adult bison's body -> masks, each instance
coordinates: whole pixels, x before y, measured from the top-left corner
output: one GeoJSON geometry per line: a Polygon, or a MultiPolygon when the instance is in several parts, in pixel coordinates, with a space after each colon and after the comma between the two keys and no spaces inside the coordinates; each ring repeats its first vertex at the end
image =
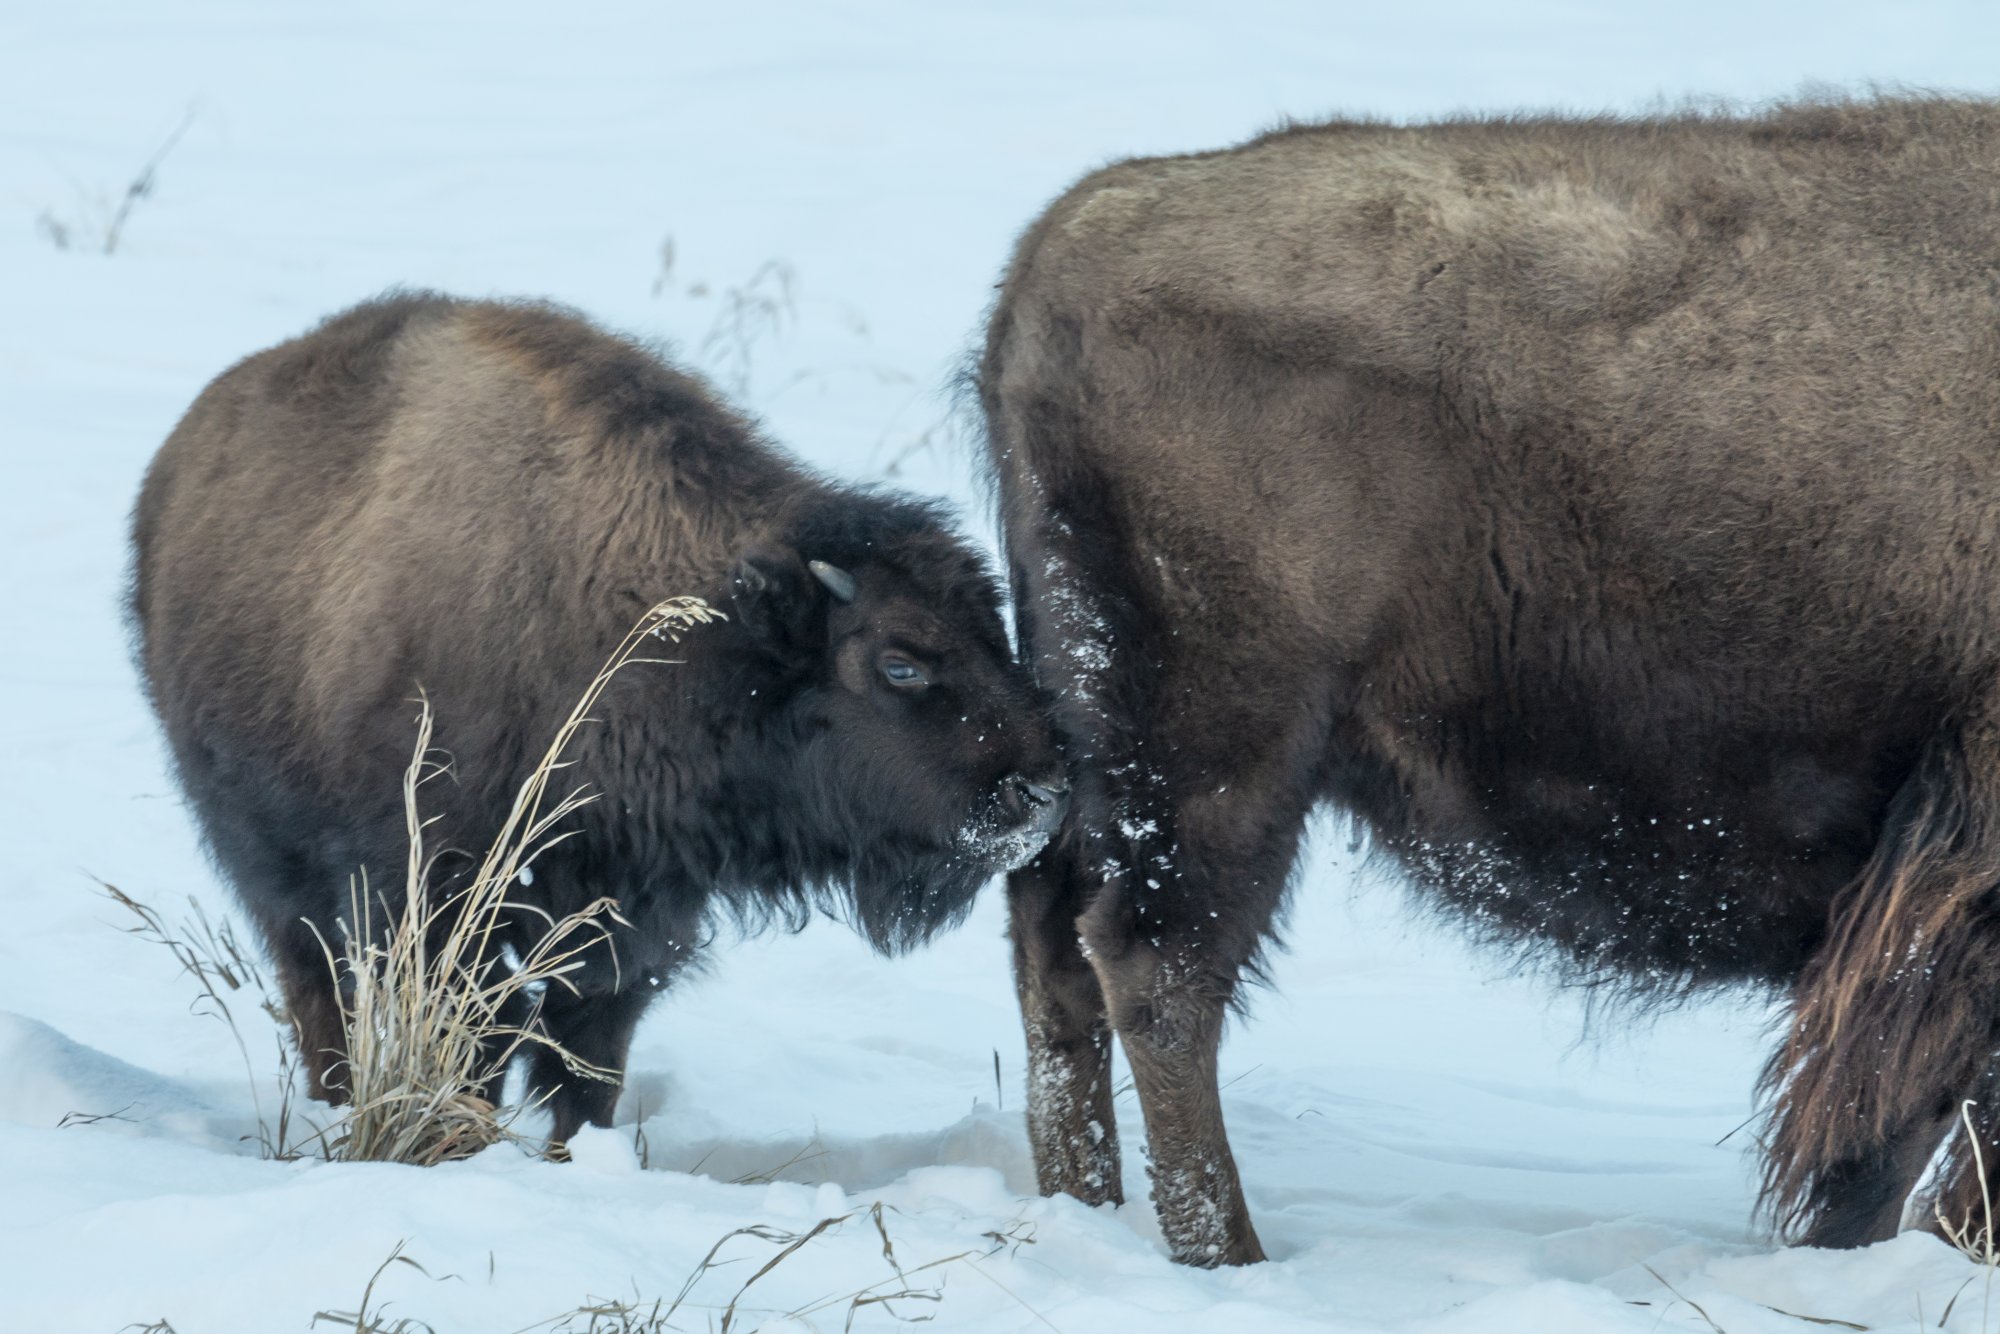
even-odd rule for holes
{"type": "MultiPolygon", "coordinates": [[[[1031,1054],[1031,1125],[1042,1186],[1097,1201],[1119,1197],[1107,1045],[1114,1029],[1130,1055],[1151,1144],[1154,1197],[1175,1255],[1200,1264],[1260,1258],[1219,1114],[1214,1061],[1224,1011],[1270,930],[1309,810],[1325,801],[1351,812],[1435,899],[1505,937],[1646,990],[1741,982],[1792,989],[1796,1017],[1766,1076],[1776,1102],[1766,1161],[1767,1202],[1811,1242],[1851,1245],[1887,1234],[1961,1097],[2000,1121],[2000,439],[2000,111],[1980,102],[1896,100],[1783,108],[1762,116],[1322,126],[1280,132],[1229,152],[1118,164],[1070,190],[1026,235],[1004,283],[980,374],[1025,649],[1057,708],[1077,787],[1066,831],[1010,883],[1017,971],[1031,1054]]],[[[1962,1145],[1947,1207],[1978,1198],[1962,1145]]]]}
{"type": "MultiPolygon", "coordinates": [[[[1062,806],[1060,762],[1022,671],[1011,661],[989,574],[930,506],[833,485],[784,458],[691,378],[551,307],[398,296],[362,306],[227,371],[204,392],[154,460],[136,510],[133,605],[147,678],[186,789],[213,851],[269,942],[316,1090],[338,1092],[342,1036],[318,936],[335,939],[358,867],[375,872],[370,889],[398,895],[407,846],[399,795],[419,688],[432,701],[450,776],[425,785],[427,812],[442,817],[430,846],[482,849],[498,830],[518,786],[605,658],[645,609],[670,594],[699,594],[730,612],[673,647],[681,665],[633,665],[612,682],[563,777],[600,792],[512,897],[559,915],[608,894],[632,925],[578,976],[581,996],[549,991],[544,1016],[552,1036],[589,1061],[620,1070],[640,1011],[700,944],[717,909],[750,917],[840,905],[880,948],[912,943],[962,912],[983,880],[1039,849],[1062,806]]],[[[610,1116],[617,1086],[571,1079],[545,1057],[533,1074],[555,1094],[556,1137],[610,1116]]],[[[447,855],[440,878],[468,864],[447,855]]]]}

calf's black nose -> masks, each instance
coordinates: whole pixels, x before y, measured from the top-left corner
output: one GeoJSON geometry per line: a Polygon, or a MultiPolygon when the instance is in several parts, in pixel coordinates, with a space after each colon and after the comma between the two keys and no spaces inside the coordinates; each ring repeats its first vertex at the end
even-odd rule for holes
{"type": "Polygon", "coordinates": [[[1067,785],[1058,785],[1047,783],[1039,783],[1025,779],[1019,780],[1026,794],[1032,801],[1045,804],[1067,800],[1067,785]]]}
{"type": "Polygon", "coordinates": [[[1036,781],[1018,773],[1007,781],[1008,802],[1026,822],[1030,822],[1037,832],[1053,834],[1061,825],[1068,809],[1069,789],[1067,782],[1059,776],[1048,776],[1036,781]]]}

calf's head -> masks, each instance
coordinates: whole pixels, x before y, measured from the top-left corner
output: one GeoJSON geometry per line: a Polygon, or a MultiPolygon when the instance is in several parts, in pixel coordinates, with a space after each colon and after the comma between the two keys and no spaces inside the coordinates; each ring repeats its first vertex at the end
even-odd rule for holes
{"type": "Polygon", "coordinates": [[[763,787],[777,807],[769,815],[803,872],[820,889],[849,895],[853,921],[878,948],[891,951],[915,943],[962,914],[983,882],[1032,858],[1059,827],[1067,809],[1068,783],[1052,731],[1027,674],[1010,654],[993,582],[981,564],[947,533],[933,531],[870,544],[862,551],[813,551],[812,544],[759,546],[743,554],[733,569],[733,616],[775,672],[764,718],[763,787]]]}

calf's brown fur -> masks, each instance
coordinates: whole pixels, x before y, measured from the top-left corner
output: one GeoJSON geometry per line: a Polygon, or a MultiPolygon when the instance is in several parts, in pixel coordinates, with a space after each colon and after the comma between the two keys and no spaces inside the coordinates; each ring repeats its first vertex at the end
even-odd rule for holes
{"type": "MultiPolygon", "coordinates": [[[[608,654],[647,607],[673,594],[701,595],[730,616],[663,648],[679,665],[633,664],[610,684],[561,777],[597,793],[510,899],[557,917],[610,895],[630,924],[573,979],[579,995],[550,988],[540,1018],[554,1039],[594,1065],[621,1071],[634,1027],[649,1001],[707,941],[716,915],[800,922],[820,906],[850,917],[880,949],[912,944],[962,914],[985,879],[1037,850],[1063,809],[1058,753],[1023,671],[1011,660],[990,575],[932,506],[818,478],[760,439],[696,379],[556,308],[404,294],[364,305],[228,370],[199,397],[149,470],[135,515],[133,608],[147,680],[195,815],[274,955],[316,1093],[340,1095],[343,1034],[319,939],[339,940],[357,871],[399,907],[406,846],[400,795],[419,689],[428,692],[449,774],[425,785],[430,848],[485,849],[522,781],[608,654]]],[[[573,1078],[546,1053],[531,1074],[553,1097],[557,1140],[587,1121],[608,1124],[618,1086],[573,1078]]],[[[469,870],[472,858],[446,853],[436,867],[445,882],[469,870]]],[[[520,913],[515,927],[531,939],[548,919],[520,913]]]]}
{"type": "MultiPolygon", "coordinates": [[[[1064,832],[1010,883],[1016,964],[1031,1056],[1030,1123],[1043,1188],[1097,1201],[1120,1198],[1107,1062],[1114,1031],[1130,1056],[1151,1145],[1154,1198],[1175,1256],[1201,1265],[1261,1258],[1223,1127],[1214,1066],[1223,1015],[1272,930],[1308,812],[1325,802],[1352,814],[1434,902],[1502,940],[1644,994],[1739,983],[1789,990],[1795,1017],[1766,1075],[1775,1111],[1765,1158],[1765,1202],[1807,1242],[1850,1246],[1888,1235],[1962,1098],[1980,1098],[1991,1135],[2000,1014],[2000,484],[2000,110],[1987,102],[1913,98],[1784,106],[1763,114],[1310,125],[1224,152],[1120,163],[1085,179],[1028,230],[1005,277],[979,373],[1025,654],[1053,698],[1077,793],[1064,832]]],[[[1963,1145],[1947,1200],[1979,1196],[1963,1145]]]]}

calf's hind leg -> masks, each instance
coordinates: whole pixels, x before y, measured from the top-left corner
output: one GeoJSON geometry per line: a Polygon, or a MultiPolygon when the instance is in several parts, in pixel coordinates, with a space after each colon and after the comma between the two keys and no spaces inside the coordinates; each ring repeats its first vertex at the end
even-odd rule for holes
{"type": "MultiPolygon", "coordinates": [[[[320,941],[304,923],[294,923],[287,929],[266,933],[285,1004],[307,1080],[309,1096],[338,1106],[349,1101],[346,1034],[335,978],[335,969],[320,941]]],[[[338,941],[330,947],[338,952],[338,941]]]]}
{"type": "Polygon", "coordinates": [[[1009,876],[1008,896],[1015,974],[1027,1044],[1027,1121],[1040,1192],[1047,1195],[1068,1194],[1090,1205],[1124,1202],[1111,1073],[1111,1030],[1100,985],[1080,946],[1078,921],[1087,901],[1086,872],[1067,837],[1050,846],[1039,858],[1009,876]]]}
{"type": "MultiPolygon", "coordinates": [[[[1988,717],[1933,741],[1891,805],[1877,848],[1835,907],[1828,938],[1801,980],[1788,1039],[1766,1070],[1765,1086],[1777,1094],[1764,1183],[1766,1207],[1805,1244],[1860,1246],[1895,1234],[1905,1198],[1956,1115],[1960,1099],[1980,1096],[2000,1040],[2000,728],[1988,717]]],[[[1953,1203],[1980,1193],[1967,1152],[1944,1196],[1953,1203]]],[[[1996,1118],[1976,1118],[1989,1171],[2000,1163],[1990,1135],[1996,1118]]]]}

